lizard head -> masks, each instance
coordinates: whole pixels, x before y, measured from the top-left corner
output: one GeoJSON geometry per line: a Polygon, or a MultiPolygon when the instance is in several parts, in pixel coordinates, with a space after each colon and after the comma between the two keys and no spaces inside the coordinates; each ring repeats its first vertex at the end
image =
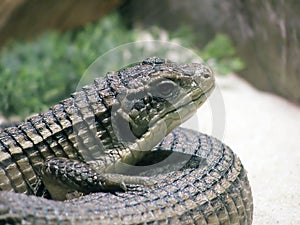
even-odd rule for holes
{"type": "MultiPolygon", "coordinates": [[[[203,64],[194,63],[186,64],[177,64],[168,60],[155,57],[148,58],[141,62],[134,64],[122,69],[117,72],[118,82],[110,83],[112,89],[118,92],[116,96],[120,104],[114,111],[117,119],[113,119],[118,122],[114,126],[118,128],[118,134],[123,140],[133,142],[139,142],[151,149],[155,145],[167,134],[176,127],[191,117],[207,98],[212,91],[215,85],[213,73],[210,68],[203,64]]],[[[139,150],[149,150],[147,149],[138,149],[139,150]]]]}

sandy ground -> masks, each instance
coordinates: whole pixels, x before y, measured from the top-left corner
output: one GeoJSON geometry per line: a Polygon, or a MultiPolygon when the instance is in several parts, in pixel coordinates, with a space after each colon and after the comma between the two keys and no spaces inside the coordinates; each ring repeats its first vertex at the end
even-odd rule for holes
{"type": "Polygon", "coordinates": [[[225,77],[217,77],[218,88],[212,99],[217,95],[218,100],[214,102],[210,101],[204,105],[202,109],[198,111],[197,117],[200,123],[199,130],[207,133],[214,134],[233,149],[237,153],[248,172],[248,175],[252,189],[254,202],[254,225],[270,224],[271,225],[277,224],[284,225],[300,224],[300,149],[299,145],[300,137],[300,107],[274,95],[256,90],[243,80],[234,75],[229,75],[225,77]],[[222,103],[225,107],[225,114],[222,109],[222,103]],[[225,129],[223,129],[223,122],[225,122],[225,129]]]}

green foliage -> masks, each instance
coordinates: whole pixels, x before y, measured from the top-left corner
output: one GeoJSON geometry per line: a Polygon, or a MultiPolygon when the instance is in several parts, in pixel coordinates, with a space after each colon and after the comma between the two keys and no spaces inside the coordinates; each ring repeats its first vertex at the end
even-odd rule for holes
{"type": "MultiPolygon", "coordinates": [[[[7,117],[17,115],[23,118],[28,115],[37,112],[44,111],[50,106],[69,96],[76,88],[77,83],[90,64],[99,56],[119,45],[137,40],[140,33],[145,31],[137,30],[129,30],[124,27],[121,20],[117,14],[113,14],[94,24],[89,24],[80,30],[70,31],[63,34],[55,32],[49,32],[39,37],[35,41],[29,42],[20,41],[12,43],[0,52],[0,113],[7,117]]],[[[209,63],[213,63],[213,67],[217,69],[217,73],[225,74],[240,69],[243,65],[240,60],[234,57],[235,51],[228,39],[223,35],[218,35],[215,39],[208,44],[199,54],[209,63]]],[[[190,29],[184,27],[176,32],[169,34],[164,30],[157,28],[151,34],[153,38],[157,39],[180,40],[181,44],[187,47],[191,47],[197,38],[190,29]]],[[[107,63],[115,63],[114,59],[107,63]]]]}
{"type": "Polygon", "coordinates": [[[2,50],[0,57],[0,114],[6,116],[17,115],[23,117],[27,116],[32,113],[46,110],[51,105],[66,97],[76,89],[77,82],[90,64],[100,55],[117,46],[134,40],[134,32],[125,29],[117,15],[113,14],[96,24],[88,24],[81,30],[68,32],[61,34],[54,32],[49,32],[41,36],[34,41],[26,43],[22,41],[12,43],[12,45],[2,50]]]}
{"type": "Polygon", "coordinates": [[[199,53],[204,60],[216,71],[216,74],[221,75],[225,75],[231,72],[233,72],[241,70],[244,68],[244,64],[242,60],[237,57],[236,56],[236,52],[231,42],[227,36],[222,34],[218,34],[215,38],[208,43],[200,53],[199,53]]]}

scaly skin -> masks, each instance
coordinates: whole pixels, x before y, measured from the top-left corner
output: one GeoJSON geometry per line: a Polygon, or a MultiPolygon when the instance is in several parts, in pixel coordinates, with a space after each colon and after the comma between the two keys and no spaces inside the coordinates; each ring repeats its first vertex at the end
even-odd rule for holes
{"type": "Polygon", "coordinates": [[[210,69],[201,64],[192,64],[180,65],[158,58],[149,58],[140,63],[135,64],[116,72],[108,73],[105,78],[98,79],[92,84],[51,108],[48,112],[34,116],[18,126],[4,129],[0,134],[0,216],[0,220],[7,223],[38,224],[84,223],[107,224],[226,224],[252,224],[252,196],[246,174],[239,160],[228,147],[211,137],[181,128],[174,129],[194,114],[196,110],[205,100],[214,86],[214,79],[210,69]],[[55,201],[36,196],[60,200],[75,198],[68,201],[55,201]]]}

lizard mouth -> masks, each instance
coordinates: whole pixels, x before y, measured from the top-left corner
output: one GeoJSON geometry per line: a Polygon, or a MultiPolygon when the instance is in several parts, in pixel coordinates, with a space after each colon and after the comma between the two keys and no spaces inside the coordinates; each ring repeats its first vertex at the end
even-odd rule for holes
{"type": "Polygon", "coordinates": [[[199,106],[197,107],[200,107],[203,102],[208,98],[213,91],[215,87],[215,83],[211,83],[213,84],[211,86],[207,88],[207,89],[203,94],[203,91],[201,91],[201,94],[197,93],[196,94],[192,93],[191,95],[192,97],[192,101],[197,105],[199,106]],[[200,105],[198,105],[199,103],[200,105]]]}
{"type": "Polygon", "coordinates": [[[167,124],[168,130],[167,128],[167,133],[168,133],[181,124],[186,121],[195,114],[197,110],[206,100],[209,96],[215,87],[214,82],[209,88],[204,91],[200,89],[196,89],[196,90],[191,92],[188,96],[190,99],[190,101],[184,103],[177,107],[175,109],[168,112],[163,119],[167,124]]]}

